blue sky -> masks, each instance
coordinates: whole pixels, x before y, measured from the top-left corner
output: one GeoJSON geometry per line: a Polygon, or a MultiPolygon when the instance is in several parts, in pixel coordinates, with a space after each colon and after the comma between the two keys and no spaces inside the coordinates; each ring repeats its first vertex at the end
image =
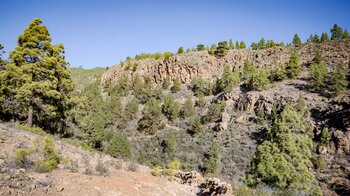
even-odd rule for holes
{"type": "Polygon", "coordinates": [[[186,48],[195,46],[199,43],[210,44],[231,38],[235,40],[244,40],[249,46],[252,41],[259,41],[261,37],[277,41],[290,42],[294,34],[298,33],[302,40],[306,40],[311,33],[329,32],[330,28],[336,23],[350,31],[350,1],[323,0],[319,1],[313,0],[277,0],[225,1],[221,0],[211,1],[193,1],[189,0],[165,1],[91,0],[7,0],[0,0],[0,43],[5,46],[6,53],[16,47],[17,38],[34,18],[41,18],[51,34],[54,43],[63,43],[66,50],[66,58],[73,67],[81,66],[88,68],[99,66],[111,66],[130,56],[143,52],[160,52],[169,51],[176,52],[179,46],[186,48]]]}

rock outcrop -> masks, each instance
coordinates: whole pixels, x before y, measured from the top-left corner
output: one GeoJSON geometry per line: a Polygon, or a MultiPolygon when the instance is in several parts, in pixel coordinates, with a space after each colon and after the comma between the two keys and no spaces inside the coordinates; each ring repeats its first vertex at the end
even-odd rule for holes
{"type": "Polygon", "coordinates": [[[299,62],[302,64],[309,64],[312,60],[316,49],[320,51],[326,63],[333,65],[337,64],[340,60],[344,60],[347,64],[350,60],[350,40],[343,40],[338,42],[332,41],[325,43],[315,44],[317,43],[308,43],[296,48],[292,46],[282,47],[277,47],[260,50],[242,49],[235,49],[229,50],[227,55],[223,58],[219,59],[205,51],[193,52],[182,54],[178,54],[171,57],[168,60],[158,59],[131,60],[123,65],[116,65],[105,72],[102,77],[101,84],[104,86],[115,83],[121,75],[127,75],[130,79],[137,74],[141,77],[149,77],[157,84],[161,84],[168,75],[172,82],[176,77],[180,77],[181,82],[186,84],[190,83],[192,79],[200,76],[206,79],[214,78],[220,76],[224,65],[229,65],[231,68],[242,67],[246,59],[248,59],[260,67],[271,66],[280,63],[284,64],[288,62],[292,52],[295,48],[298,52],[299,56],[299,62]]]}

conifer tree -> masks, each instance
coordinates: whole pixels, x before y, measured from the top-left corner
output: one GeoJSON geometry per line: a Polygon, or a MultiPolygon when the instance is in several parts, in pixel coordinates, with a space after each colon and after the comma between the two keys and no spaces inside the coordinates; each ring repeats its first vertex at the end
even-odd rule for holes
{"type": "Polygon", "coordinates": [[[163,82],[162,86],[164,90],[168,89],[170,85],[170,77],[167,75],[163,82]]]}
{"type": "Polygon", "coordinates": [[[183,105],[181,112],[182,119],[183,117],[184,119],[193,115],[194,113],[194,104],[191,97],[187,97],[187,98],[184,104],[183,105]]]}
{"type": "Polygon", "coordinates": [[[221,77],[218,81],[217,90],[220,92],[228,93],[231,92],[235,84],[236,85],[239,81],[239,75],[232,73],[229,66],[227,65],[225,66],[224,67],[223,72],[221,77]]]}
{"type": "Polygon", "coordinates": [[[156,133],[160,126],[161,120],[160,122],[161,116],[161,108],[158,100],[157,100],[153,97],[151,97],[146,104],[144,109],[143,110],[142,115],[143,113],[143,117],[139,122],[139,130],[148,134],[150,134],[152,135],[156,133]]]}
{"type": "Polygon", "coordinates": [[[310,67],[310,86],[313,91],[318,92],[323,91],[321,90],[325,87],[325,83],[327,78],[328,73],[326,64],[323,62],[319,62],[321,63],[312,63],[310,67]]]}
{"type": "Polygon", "coordinates": [[[338,40],[342,39],[343,35],[343,30],[339,25],[335,24],[334,24],[333,28],[331,30],[331,40],[338,40]]]}
{"type": "Polygon", "coordinates": [[[184,53],[184,49],[185,48],[181,47],[179,48],[177,53],[180,54],[184,53]]]}
{"type": "Polygon", "coordinates": [[[262,38],[261,39],[258,43],[257,45],[258,49],[264,49],[265,47],[265,40],[266,39],[262,38]]]}
{"type": "Polygon", "coordinates": [[[345,90],[347,86],[346,73],[345,65],[343,61],[341,61],[338,66],[334,73],[331,81],[331,86],[334,93],[336,95],[345,90]]]}
{"type": "Polygon", "coordinates": [[[181,82],[179,77],[175,77],[177,78],[175,79],[172,87],[171,88],[171,92],[174,93],[175,93],[181,90],[181,82]]]}
{"type": "Polygon", "coordinates": [[[295,34],[293,40],[293,42],[292,42],[294,46],[298,47],[302,44],[301,40],[297,34],[295,34]]]}
{"type": "Polygon", "coordinates": [[[321,43],[329,41],[329,38],[327,33],[322,33],[321,38],[321,40],[319,41],[323,42],[321,43]]]}
{"type": "Polygon", "coordinates": [[[196,49],[198,50],[196,51],[203,51],[205,49],[203,44],[198,44],[196,49]]]}
{"type": "Polygon", "coordinates": [[[342,39],[348,39],[349,38],[349,34],[346,28],[343,33],[342,39]]]}
{"type": "Polygon", "coordinates": [[[232,39],[230,39],[229,42],[229,49],[234,49],[234,45],[232,39]]]}
{"type": "Polygon", "coordinates": [[[18,44],[14,51],[10,52],[10,58],[11,62],[20,69],[20,77],[21,83],[18,87],[16,94],[16,100],[22,104],[27,113],[27,122],[28,126],[33,126],[34,116],[36,121],[40,119],[45,120],[53,120],[52,123],[56,127],[58,132],[62,133],[67,112],[72,105],[69,103],[71,93],[74,88],[74,84],[71,78],[67,67],[68,65],[64,57],[64,48],[62,44],[56,45],[51,45],[51,37],[46,27],[42,25],[42,21],[38,18],[33,20],[23,34],[18,37],[18,44]]]}
{"type": "Polygon", "coordinates": [[[223,42],[219,42],[218,45],[218,46],[215,52],[216,57],[221,58],[225,56],[227,54],[228,50],[227,41],[221,41],[223,42]]]}
{"type": "Polygon", "coordinates": [[[301,66],[299,65],[298,54],[296,50],[294,50],[286,67],[286,73],[287,77],[291,79],[295,79],[299,74],[301,71],[301,66]]]}
{"type": "Polygon", "coordinates": [[[235,46],[236,49],[240,49],[240,45],[238,41],[236,41],[235,46]]]}
{"type": "Polygon", "coordinates": [[[257,44],[254,42],[252,42],[251,45],[252,50],[257,50],[258,48],[257,44]]]}
{"type": "Polygon", "coordinates": [[[241,41],[240,43],[240,47],[241,49],[245,49],[246,47],[246,45],[244,41],[241,41]]]}

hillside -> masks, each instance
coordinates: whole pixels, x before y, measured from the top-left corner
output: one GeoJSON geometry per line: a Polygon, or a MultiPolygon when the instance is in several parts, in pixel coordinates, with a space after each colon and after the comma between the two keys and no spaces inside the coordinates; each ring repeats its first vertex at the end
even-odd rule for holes
{"type": "MultiPolygon", "coordinates": [[[[67,143],[67,141],[54,139],[53,146],[59,153],[61,161],[57,169],[50,173],[39,173],[32,164],[36,164],[37,158],[27,157],[26,170],[17,166],[16,158],[18,149],[31,148],[39,144],[40,149],[40,142],[50,136],[40,135],[16,128],[11,124],[0,124],[0,191],[0,195],[194,195],[207,190],[200,188],[207,186],[208,190],[214,186],[205,185],[206,181],[194,178],[191,186],[183,179],[175,177],[172,182],[163,177],[152,176],[149,168],[130,162],[126,162],[101,153],[88,151],[84,150],[80,147],[67,143]]],[[[176,172],[182,174],[180,170],[176,172]]],[[[42,156],[38,154],[34,156],[42,156]]]]}

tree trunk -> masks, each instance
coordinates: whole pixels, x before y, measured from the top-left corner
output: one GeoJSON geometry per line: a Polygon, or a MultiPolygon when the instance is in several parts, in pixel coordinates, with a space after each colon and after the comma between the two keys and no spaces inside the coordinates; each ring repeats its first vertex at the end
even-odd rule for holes
{"type": "Polygon", "coordinates": [[[29,102],[28,114],[27,125],[30,127],[32,127],[33,123],[33,104],[31,100],[29,102]]]}

